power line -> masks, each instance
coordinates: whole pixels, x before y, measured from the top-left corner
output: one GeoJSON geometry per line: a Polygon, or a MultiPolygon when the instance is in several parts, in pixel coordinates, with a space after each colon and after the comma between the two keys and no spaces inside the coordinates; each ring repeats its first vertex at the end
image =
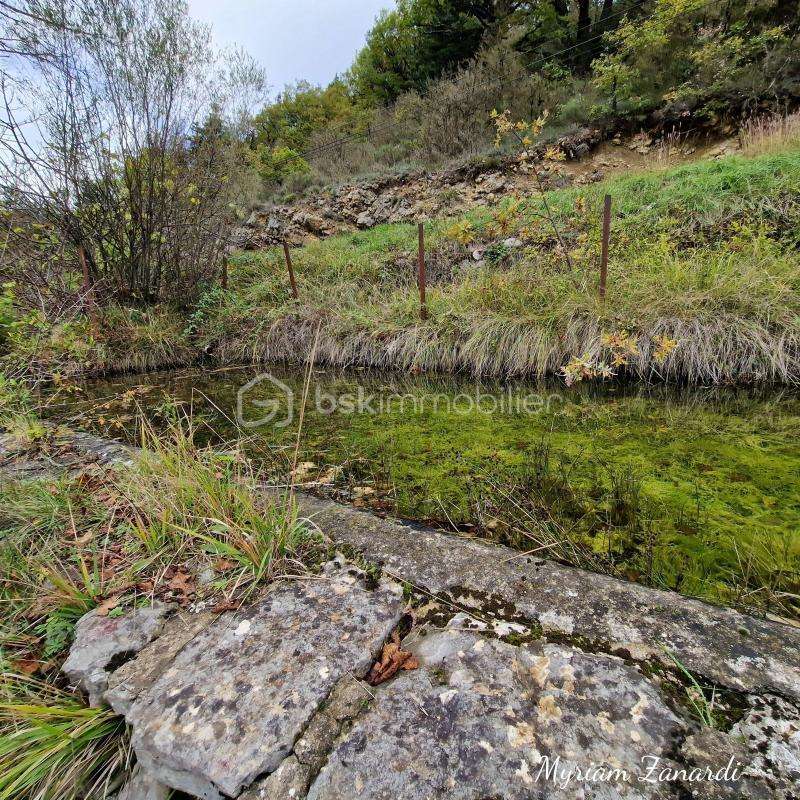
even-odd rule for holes
{"type": "MultiPolygon", "coordinates": [[[[369,126],[365,132],[356,132],[313,148],[309,148],[299,153],[286,156],[274,165],[279,167],[292,162],[323,154],[355,141],[368,138],[378,133],[393,127],[394,122],[389,122],[376,126],[369,126]]],[[[543,57],[532,63],[528,68],[532,70],[541,65],[547,63],[555,58],[587,45],[604,37],[608,31],[604,31],[599,34],[543,57]]],[[[610,15],[599,21],[605,22],[616,17],[624,15],[646,4],[650,0],[640,0],[625,9],[614,14],[610,15]]],[[[636,21],[643,22],[652,18],[657,14],[657,9],[636,21]]],[[[491,81],[486,81],[476,84],[475,88],[489,86],[491,81]]],[[[685,12],[676,16],[682,16],[698,9],[690,9],[685,12]]],[[[542,44],[557,44],[557,40],[551,40],[542,44]]]]}

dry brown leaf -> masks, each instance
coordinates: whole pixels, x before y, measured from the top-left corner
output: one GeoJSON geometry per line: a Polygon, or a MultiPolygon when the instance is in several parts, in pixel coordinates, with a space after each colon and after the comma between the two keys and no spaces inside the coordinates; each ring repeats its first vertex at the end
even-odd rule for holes
{"type": "Polygon", "coordinates": [[[367,681],[371,686],[376,686],[390,679],[400,670],[412,670],[419,667],[419,662],[411,652],[402,650],[399,634],[396,630],[392,635],[392,641],[385,645],[380,658],[372,667],[367,677],[367,681]]]}
{"type": "Polygon", "coordinates": [[[29,658],[11,659],[11,666],[15,672],[26,675],[32,675],[39,671],[40,666],[40,662],[37,660],[29,658]]]}
{"type": "Polygon", "coordinates": [[[196,589],[196,579],[189,573],[183,570],[178,570],[167,585],[169,589],[182,594],[187,595],[195,593],[196,589]]]}
{"type": "Polygon", "coordinates": [[[222,600],[211,609],[213,613],[220,613],[228,611],[237,611],[241,606],[241,602],[239,602],[228,600],[222,600]]]}
{"type": "Polygon", "coordinates": [[[96,616],[107,616],[109,612],[119,605],[119,597],[115,595],[104,600],[96,609],[96,616]]]}
{"type": "Polygon", "coordinates": [[[79,546],[85,545],[91,541],[94,537],[94,533],[91,530],[81,536],[77,536],[72,540],[72,544],[79,546]]]}

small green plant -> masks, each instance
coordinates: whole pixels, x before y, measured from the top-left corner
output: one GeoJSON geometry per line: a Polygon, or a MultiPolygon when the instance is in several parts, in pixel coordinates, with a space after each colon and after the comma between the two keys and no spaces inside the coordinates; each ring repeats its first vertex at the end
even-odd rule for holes
{"type": "Polygon", "coordinates": [[[686,698],[693,713],[703,725],[713,728],[719,727],[715,709],[716,693],[716,687],[710,687],[711,696],[707,697],[708,689],[704,689],[697,679],[669,649],[664,648],[665,653],[688,682],[685,691],[686,698]]]}

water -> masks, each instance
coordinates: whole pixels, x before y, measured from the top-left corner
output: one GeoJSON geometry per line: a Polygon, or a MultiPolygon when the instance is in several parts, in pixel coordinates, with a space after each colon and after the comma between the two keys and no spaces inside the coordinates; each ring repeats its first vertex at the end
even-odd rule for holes
{"type": "MultiPolygon", "coordinates": [[[[412,519],[495,538],[526,549],[537,543],[528,532],[542,522],[570,537],[587,557],[600,557],[612,571],[646,582],[729,602],[749,593],[757,600],[780,592],[800,594],[800,395],[787,390],[681,389],[627,385],[504,384],[370,372],[314,370],[306,398],[297,479],[317,491],[412,519]]],[[[283,472],[293,453],[303,398],[303,373],[295,369],[272,368],[267,378],[256,368],[184,371],[92,381],[73,396],[51,398],[50,414],[99,433],[134,440],[139,412],[161,428],[174,418],[176,401],[199,422],[198,439],[218,445],[235,441],[276,475],[283,472]]]]}

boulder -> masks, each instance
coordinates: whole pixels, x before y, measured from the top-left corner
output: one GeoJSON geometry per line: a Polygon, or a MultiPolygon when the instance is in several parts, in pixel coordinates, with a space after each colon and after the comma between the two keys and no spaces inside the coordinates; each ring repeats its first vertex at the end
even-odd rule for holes
{"type": "Polygon", "coordinates": [[[375,224],[375,219],[366,211],[359,214],[356,219],[356,225],[360,228],[364,229],[373,227],[375,224]]]}
{"type": "Polygon", "coordinates": [[[137,654],[161,632],[168,609],[163,603],[155,603],[152,607],[139,608],[117,617],[104,616],[93,610],[82,617],[76,625],[75,640],[61,669],[72,683],[87,693],[91,707],[102,706],[104,692],[107,688],[110,673],[137,654]]]}

